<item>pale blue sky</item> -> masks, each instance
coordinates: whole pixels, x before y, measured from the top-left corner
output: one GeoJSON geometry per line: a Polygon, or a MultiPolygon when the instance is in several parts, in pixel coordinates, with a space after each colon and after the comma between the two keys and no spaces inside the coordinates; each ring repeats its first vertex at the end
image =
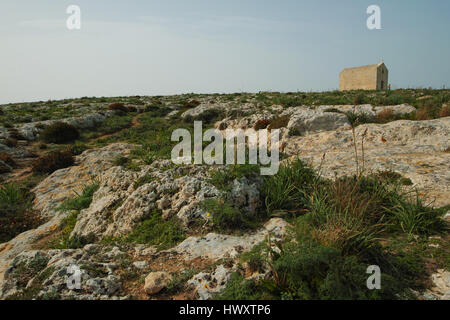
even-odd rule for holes
{"type": "Polygon", "coordinates": [[[390,83],[395,87],[450,87],[450,0],[339,0],[278,1],[260,0],[170,0],[158,1],[130,0],[124,1],[88,0],[0,0],[0,103],[18,102],[88,96],[156,95],[192,92],[196,93],[256,91],[320,91],[338,88],[338,73],[345,67],[377,63],[383,58],[390,71],[390,83]],[[66,27],[66,7],[71,4],[80,5],[82,12],[82,30],[69,32],[66,27]],[[374,3],[381,6],[382,30],[369,31],[366,27],[366,8],[374,3]]]}

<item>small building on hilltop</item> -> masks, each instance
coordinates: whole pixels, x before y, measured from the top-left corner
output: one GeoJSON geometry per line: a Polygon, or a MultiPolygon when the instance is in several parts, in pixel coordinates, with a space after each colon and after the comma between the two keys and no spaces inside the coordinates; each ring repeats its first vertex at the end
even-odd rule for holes
{"type": "Polygon", "coordinates": [[[340,91],[355,90],[388,90],[388,70],[383,61],[382,63],[377,64],[358,67],[348,68],[343,70],[340,74],[340,91]]]}

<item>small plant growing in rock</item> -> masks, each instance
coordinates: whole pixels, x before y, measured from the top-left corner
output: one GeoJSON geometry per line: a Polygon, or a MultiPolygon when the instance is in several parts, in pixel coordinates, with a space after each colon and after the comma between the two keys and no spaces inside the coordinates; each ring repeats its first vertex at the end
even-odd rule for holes
{"type": "Polygon", "coordinates": [[[80,135],[77,129],[73,126],[69,124],[62,122],[58,122],[48,126],[41,132],[40,137],[44,142],[60,144],[64,143],[71,142],[79,138],[80,135]]]}
{"type": "Polygon", "coordinates": [[[11,148],[13,148],[17,147],[18,142],[16,141],[18,140],[10,137],[6,139],[5,140],[5,145],[11,148]]]}
{"type": "Polygon", "coordinates": [[[223,200],[207,199],[202,204],[202,209],[207,212],[211,215],[214,227],[220,231],[227,231],[247,229],[252,226],[241,211],[235,208],[229,203],[223,200]]]}
{"type": "Polygon", "coordinates": [[[195,100],[190,100],[192,101],[189,101],[185,103],[184,102],[183,108],[187,109],[191,109],[196,107],[200,105],[201,103],[199,101],[195,100]]]}

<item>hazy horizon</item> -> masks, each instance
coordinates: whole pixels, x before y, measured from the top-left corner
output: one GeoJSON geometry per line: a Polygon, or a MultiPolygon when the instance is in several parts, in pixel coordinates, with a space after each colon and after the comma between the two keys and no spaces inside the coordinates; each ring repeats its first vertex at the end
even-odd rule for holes
{"type": "Polygon", "coordinates": [[[186,1],[144,1],[136,0],[116,3],[100,0],[94,2],[85,0],[69,1],[33,0],[3,0],[0,6],[0,32],[4,45],[0,53],[0,104],[98,96],[165,95],[187,93],[216,93],[278,91],[325,91],[338,89],[339,73],[343,68],[378,63],[383,59],[388,69],[392,88],[449,87],[450,63],[446,57],[450,56],[450,43],[447,39],[450,28],[450,2],[438,0],[427,1],[347,0],[338,2],[329,0],[311,1],[239,1],[215,2],[203,0],[186,1]],[[366,8],[373,4],[381,6],[382,30],[368,30],[366,8]],[[81,8],[82,30],[68,30],[66,8],[73,3],[81,8]]]}

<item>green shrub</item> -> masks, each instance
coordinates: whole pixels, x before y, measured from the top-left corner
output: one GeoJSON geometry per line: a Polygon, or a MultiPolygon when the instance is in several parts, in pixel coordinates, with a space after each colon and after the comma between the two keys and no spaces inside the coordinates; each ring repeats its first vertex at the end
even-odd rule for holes
{"type": "Polygon", "coordinates": [[[351,111],[343,113],[347,116],[349,123],[350,121],[350,125],[354,128],[362,124],[375,122],[375,120],[373,119],[367,114],[363,112],[361,113],[356,113],[351,111]]]}
{"type": "Polygon", "coordinates": [[[57,122],[44,128],[40,135],[40,139],[48,143],[54,143],[59,144],[64,143],[71,142],[79,138],[80,135],[77,129],[72,125],[62,122],[57,122]]]}
{"type": "Polygon", "coordinates": [[[247,229],[251,226],[248,220],[246,219],[241,211],[235,208],[229,203],[225,201],[221,200],[211,199],[207,199],[202,204],[202,209],[211,215],[213,224],[215,228],[221,231],[227,231],[247,229]]]}
{"type": "Polygon", "coordinates": [[[61,169],[66,168],[74,164],[74,158],[71,152],[67,150],[62,151],[54,151],[42,156],[35,160],[32,164],[32,168],[33,172],[38,173],[52,173],[57,170],[61,169]]]}
{"type": "MultiPolygon", "coordinates": [[[[366,271],[370,264],[361,260],[356,256],[346,256],[337,248],[322,246],[304,235],[298,235],[298,241],[287,241],[282,244],[278,244],[278,250],[272,249],[268,261],[272,276],[268,279],[257,281],[244,279],[241,275],[235,274],[224,290],[214,298],[227,300],[250,299],[279,299],[320,300],[342,300],[397,299],[407,296],[409,283],[400,276],[396,276],[383,266],[381,278],[382,290],[369,290],[366,285],[368,275],[366,271]]],[[[402,264],[393,258],[390,262],[392,269],[400,269],[402,264]]]]}
{"type": "Polygon", "coordinates": [[[135,228],[131,234],[127,237],[126,241],[144,244],[157,245],[159,250],[169,249],[185,239],[185,234],[179,220],[175,217],[167,221],[163,219],[160,212],[154,211],[151,215],[151,217],[145,220],[135,228]]]}
{"type": "Polygon", "coordinates": [[[32,211],[32,201],[34,197],[29,191],[28,189],[22,188],[16,184],[7,184],[0,187],[0,243],[2,243],[10,240],[22,232],[35,228],[43,222],[38,212],[32,211]]]}

